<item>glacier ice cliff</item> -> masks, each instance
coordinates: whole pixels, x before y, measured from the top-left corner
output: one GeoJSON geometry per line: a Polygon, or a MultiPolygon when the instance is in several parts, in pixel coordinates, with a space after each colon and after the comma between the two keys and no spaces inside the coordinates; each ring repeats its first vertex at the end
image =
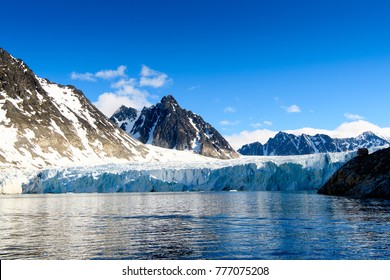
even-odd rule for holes
{"type": "Polygon", "coordinates": [[[181,191],[222,191],[237,190],[241,191],[280,190],[296,191],[303,190],[317,190],[329,179],[331,175],[346,162],[355,156],[355,151],[346,153],[334,153],[297,156],[263,157],[244,157],[237,159],[224,161],[194,162],[144,163],[113,164],[90,167],[76,167],[48,169],[39,171],[26,182],[22,184],[23,193],[65,193],[69,192],[80,193],[96,192],[100,193],[119,192],[158,192],[181,191]]]}

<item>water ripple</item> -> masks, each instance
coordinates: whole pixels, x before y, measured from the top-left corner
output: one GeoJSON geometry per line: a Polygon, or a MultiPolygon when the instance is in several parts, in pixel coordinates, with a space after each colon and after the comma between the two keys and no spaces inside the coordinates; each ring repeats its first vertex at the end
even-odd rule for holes
{"type": "Polygon", "coordinates": [[[29,195],[0,197],[0,223],[2,227],[0,234],[0,259],[6,259],[390,259],[390,203],[386,201],[370,200],[364,201],[342,198],[328,197],[307,193],[249,192],[226,193],[107,194],[43,195],[29,195]]]}

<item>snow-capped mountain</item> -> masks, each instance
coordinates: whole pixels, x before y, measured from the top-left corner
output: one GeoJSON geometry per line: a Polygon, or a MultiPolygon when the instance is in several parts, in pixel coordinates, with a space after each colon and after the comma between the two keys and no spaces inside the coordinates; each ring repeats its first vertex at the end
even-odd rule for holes
{"type": "Polygon", "coordinates": [[[198,115],[190,111],[181,108],[173,96],[169,95],[162,98],[162,100],[157,104],[148,108],[144,108],[141,112],[137,113],[134,109],[123,106],[110,118],[111,120],[135,138],[146,144],[150,144],[161,147],[170,149],[191,151],[204,156],[222,159],[238,158],[239,156],[230,145],[214,127],[207,123],[198,115]]]}
{"type": "Polygon", "coordinates": [[[71,86],[63,86],[38,77],[32,71],[23,61],[13,57],[0,47],[0,166],[35,167],[42,167],[54,165],[65,166],[73,163],[82,164],[95,164],[113,162],[124,162],[142,159],[148,155],[149,149],[143,144],[129,136],[111,122],[98,110],[92,105],[82,92],[71,86]]]}
{"type": "Polygon", "coordinates": [[[237,151],[243,155],[260,155],[269,156],[276,155],[280,156],[285,155],[301,155],[317,153],[338,152],[353,151],[362,148],[369,148],[389,145],[389,142],[371,132],[366,132],[355,138],[332,138],[327,135],[322,134],[318,134],[314,136],[311,136],[304,134],[298,136],[280,131],[274,138],[270,138],[267,143],[263,145],[258,142],[252,143],[244,146],[237,151]]]}

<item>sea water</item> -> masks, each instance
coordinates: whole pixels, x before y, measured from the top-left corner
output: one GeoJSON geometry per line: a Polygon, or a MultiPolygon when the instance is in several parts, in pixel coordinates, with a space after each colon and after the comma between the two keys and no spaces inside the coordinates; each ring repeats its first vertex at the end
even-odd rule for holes
{"type": "Polygon", "coordinates": [[[281,192],[216,192],[188,193],[151,193],[34,195],[0,196],[0,259],[148,259],[270,259],[305,259],[390,259],[390,202],[377,200],[360,200],[338,197],[324,196],[313,193],[281,192]]]}

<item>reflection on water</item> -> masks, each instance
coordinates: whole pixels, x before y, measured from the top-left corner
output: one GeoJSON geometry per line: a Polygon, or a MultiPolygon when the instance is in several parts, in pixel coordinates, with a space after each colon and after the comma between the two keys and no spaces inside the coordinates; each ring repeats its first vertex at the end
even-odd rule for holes
{"type": "Polygon", "coordinates": [[[36,195],[4,196],[0,197],[0,259],[390,259],[390,204],[385,201],[366,201],[324,196],[307,193],[256,192],[223,192],[219,193],[171,193],[93,194],[36,195]]]}

